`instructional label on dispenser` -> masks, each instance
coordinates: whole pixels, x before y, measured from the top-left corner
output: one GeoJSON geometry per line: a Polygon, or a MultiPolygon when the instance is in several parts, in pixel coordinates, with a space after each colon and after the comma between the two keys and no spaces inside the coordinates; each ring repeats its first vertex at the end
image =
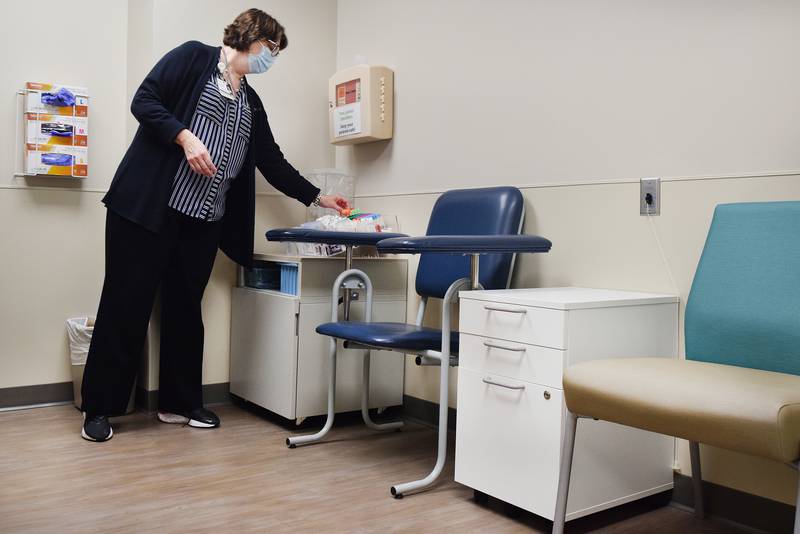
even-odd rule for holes
{"type": "Polygon", "coordinates": [[[333,111],[334,115],[334,137],[340,137],[361,133],[362,129],[361,118],[361,79],[356,79],[336,85],[336,106],[333,111]]]}
{"type": "Polygon", "coordinates": [[[334,109],[334,129],[336,137],[340,137],[354,134],[361,133],[361,115],[360,104],[349,104],[344,106],[340,106],[334,109]]]}

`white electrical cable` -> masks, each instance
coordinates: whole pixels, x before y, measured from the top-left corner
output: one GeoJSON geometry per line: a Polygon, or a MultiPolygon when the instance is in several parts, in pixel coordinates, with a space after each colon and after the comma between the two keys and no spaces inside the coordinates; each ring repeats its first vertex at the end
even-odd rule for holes
{"type": "Polygon", "coordinates": [[[664,266],[670,281],[673,292],[680,297],[680,293],[665,253],[651,214],[647,214],[647,218],[650,224],[651,229],[664,266]]]}
{"type": "MultiPolygon", "coordinates": [[[[680,297],[680,293],[663,247],[656,228],[652,215],[646,214],[655,241],[663,263],[671,284],[673,293],[679,297],[680,297]]],[[[678,453],[677,438],[673,438],[673,470],[680,470],[680,466],[678,460],[678,453]]],[[[678,321],[677,331],[676,334],[680,345],[680,321],[678,321]]]]}

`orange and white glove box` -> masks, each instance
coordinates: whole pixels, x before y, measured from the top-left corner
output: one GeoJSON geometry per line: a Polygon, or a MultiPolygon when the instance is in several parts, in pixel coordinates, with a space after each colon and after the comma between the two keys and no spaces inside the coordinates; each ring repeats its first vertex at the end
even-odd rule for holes
{"type": "Polygon", "coordinates": [[[26,144],[76,146],[84,147],[88,146],[88,119],[84,117],[73,117],[32,113],[26,113],[26,144]]]}
{"type": "Polygon", "coordinates": [[[26,148],[25,173],[29,175],[44,175],[63,176],[86,177],[88,173],[88,149],[84,147],[55,145],[42,145],[28,144],[26,148]]]}
{"type": "Polygon", "coordinates": [[[83,117],[88,117],[88,89],[84,87],[70,86],[47,83],[31,82],[26,82],[25,112],[52,115],[83,117]],[[56,93],[62,88],[70,91],[75,96],[75,101],[74,105],[68,106],[62,106],[50,105],[43,102],[42,98],[45,93],[56,93]]]}

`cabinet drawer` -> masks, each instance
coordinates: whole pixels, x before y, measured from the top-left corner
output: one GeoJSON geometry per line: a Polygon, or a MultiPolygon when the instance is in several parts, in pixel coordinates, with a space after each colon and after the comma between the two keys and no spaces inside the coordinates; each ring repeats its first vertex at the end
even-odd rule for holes
{"type": "Polygon", "coordinates": [[[566,350],[566,311],[534,307],[494,303],[484,301],[460,299],[460,331],[476,335],[566,350]]]}
{"type": "Polygon", "coordinates": [[[558,477],[561,432],[562,394],[559,390],[462,368],[459,368],[455,472],[456,481],[547,518],[553,518],[558,477]],[[484,379],[509,386],[523,389],[511,389],[485,383],[484,379]]]}
{"type": "Polygon", "coordinates": [[[459,342],[459,366],[475,371],[494,374],[562,389],[562,374],[565,351],[521,343],[489,338],[462,333],[459,342]]]}

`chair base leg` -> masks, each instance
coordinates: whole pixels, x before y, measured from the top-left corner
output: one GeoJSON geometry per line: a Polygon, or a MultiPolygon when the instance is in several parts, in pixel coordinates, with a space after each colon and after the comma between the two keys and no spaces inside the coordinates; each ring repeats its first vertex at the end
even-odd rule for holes
{"type": "MultiPolygon", "coordinates": [[[[793,531],[794,534],[800,534],[800,475],[798,481],[797,493],[795,505],[796,505],[795,513],[795,517],[793,531]]],[[[795,469],[800,471],[800,464],[794,464],[795,469]]]]}
{"type": "MultiPolygon", "coordinates": [[[[424,478],[401,484],[396,484],[390,488],[390,492],[395,499],[402,499],[404,494],[413,491],[421,490],[433,484],[442,472],[447,455],[447,398],[444,403],[439,405],[439,429],[438,452],[436,459],[436,463],[430,473],[424,478]]],[[[442,365],[442,373],[447,374],[448,369],[446,365],[442,365]]]]}
{"type": "MultiPolygon", "coordinates": [[[[425,478],[411,482],[391,486],[391,494],[396,498],[402,498],[404,493],[425,488],[434,483],[442,472],[446,459],[447,445],[448,413],[449,373],[450,366],[446,363],[451,361],[450,348],[451,333],[450,329],[452,305],[458,297],[458,291],[470,286],[470,279],[462,278],[451,284],[445,294],[442,304],[442,324],[439,406],[438,444],[437,451],[437,458],[434,468],[425,478]]],[[[477,259],[473,260],[476,266],[477,259]]]]}
{"type": "Polygon", "coordinates": [[[415,481],[393,485],[390,489],[391,495],[398,499],[403,497],[405,493],[426,488],[435,482],[441,473],[443,469],[446,459],[448,416],[448,390],[449,366],[443,364],[440,368],[440,388],[439,411],[438,446],[437,460],[433,469],[426,477],[415,481]]]}
{"type": "Polygon", "coordinates": [[[369,349],[364,351],[362,385],[361,408],[362,418],[367,427],[373,430],[380,431],[387,431],[398,430],[404,426],[403,421],[398,421],[380,424],[373,421],[369,413],[370,368],[371,353],[369,349]]]}
{"type": "Polygon", "coordinates": [[[318,432],[314,434],[297,436],[293,436],[286,439],[286,445],[291,449],[296,448],[296,446],[314,442],[321,440],[332,428],[335,416],[335,401],[336,379],[337,347],[336,339],[331,338],[330,342],[329,357],[329,380],[328,395],[327,418],[324,427],[318,432]]]}
{"type": "Polygon", "coordinates": [[[704,519],[705,515],[704,498],[703,493],[699,442],[689,441],[693,491],[695,514],[698,519],[704,519]]]}
{"type": "Polygon", "coordinates": [[[565,427],[562,445],[556,504],[552,534],[563,534],[566,521],[566,512],[573,456],[575,436],[577,427],[577,415],[567,410],[566,415],[565,427]]]}

